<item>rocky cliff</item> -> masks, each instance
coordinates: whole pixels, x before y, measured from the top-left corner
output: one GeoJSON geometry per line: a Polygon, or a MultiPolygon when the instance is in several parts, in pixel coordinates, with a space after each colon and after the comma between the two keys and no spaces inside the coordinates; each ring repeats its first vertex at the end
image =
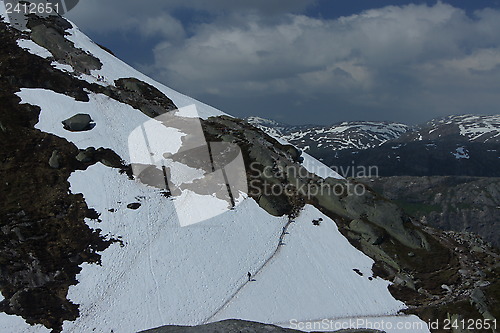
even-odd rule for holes
{"type": "Polygon", "coordinates": [[[423,224],[428,225],[444,230],[451,230],[461,232],[471,232],[481,236],[485,240],[500,248],[500,178],[460,177],[447,176],[443,177],[436,176],[430,177],[415,177],[403,176],[401,177],[390,177],[374,178],[364,181],[381,194],[397,203],[409,214],[413,216],[423,224]]]}

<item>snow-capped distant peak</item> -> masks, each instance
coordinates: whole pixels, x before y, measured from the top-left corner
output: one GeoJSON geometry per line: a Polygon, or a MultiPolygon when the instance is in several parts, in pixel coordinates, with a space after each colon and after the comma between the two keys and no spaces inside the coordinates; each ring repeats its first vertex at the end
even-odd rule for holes
{"type": "Polygon", "coordinates": [[[431,140],[449,138],[453,138],[472,142],[491,143],[500,142],[500,115],[453,115],[442,118],[434,119],[419,127],[415,133],[414,140],[431,140]]]}
{"type": "Polygon", "coordinates": [[[300,126],[290,126],[281,124],[271,120],[256,117],[252,117],[247,120],[271,135],[276,135],[302,149],[307,150],[319,148],[323,150],[363,149],[367,149],[379,146],[389,140],[395,139],[399,137],[410,130],[409,126],[404,124],[387,122],[361,121],[343,122],[329,126],[310,125],[300,126]]]}
{"type": "Polygon", "coordinates": [[[264,118],[255,116],[251,116],[246,119],[249,123],[253,125],[272,126],[280,126],[284,127],[287,126],[274,120],[264,118]]]}

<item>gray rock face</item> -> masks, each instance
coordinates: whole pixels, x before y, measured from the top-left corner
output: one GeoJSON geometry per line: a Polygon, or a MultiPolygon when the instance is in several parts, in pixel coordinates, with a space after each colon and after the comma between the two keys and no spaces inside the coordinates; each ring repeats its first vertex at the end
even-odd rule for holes
{"type": "Polygon", "coordinates": [[[475,289],[474,289],[471,295],[471,299],[475,306],[479,312],[485,319],[490,319],[488,320],[492,321],[496,320],[494,316],[491,313],[488,304],[488,302],[484,293],[481,289],[477,288],[475,289]]]}
{"type": "Polygon", "coordinates": [[[62,124],[63,124],[65,129],[71,131],[86,131],[91,130],[94,126],[91,119],[90,115],[86,114],[78,114],[74,116],[63,121],[62,124]]]}
{"type": "MultiPolygon", "coordinates": [[[[272,325],[240,320],[231,319],[199,326],[166,326],[149,330],[143,331],[140,333],[298,333],[303,331],[288,329],[272,325]]],[[[384,332],[376,330],[352,329],[334,331],[337,333],[384,333],[384,332]]]]}
{"type": "MultiPolygon", "coordinates": [[[[349,220],[358,220],[350,226],[352,231],[363,235],[372,244],[377,244],[381,242],[383,238],[381,231],[385,232],[389,235],[410,248],[429,248],[424,236],[406,226],[404,213],[395,204],[383,199],[373,192],[367,189],[358,195],[351,194],[343,196],[337,196],[331,195],[328,191],[320,192],[315,197],[318,201],[320,206],[349,220]],[[375,237],[375,230],[378,231],[375,237]]],[[[338,180],[329,178],[325,181],[331,186],[342,186],[347,188],[354,184],[342,180],[338,180]]],[[[343,192],[348,193],[348,188],[343,192]]]]}
{"type": "Polygon", "coordinates": [[[364,221],[360,219],[357,219],[350,222],[349,227],[350,230],[354,231],[359,233],[363,239],[370,243],[370,244],[375,245],[382,243],[384,237],[384,233],[380,230],[375,229],[375,227],[364,221]]]}
{"type": "Polygon", "coordinates": [[[384,196],[396,202],[409,214],[418,219],[422,223],[445,230],[473,232],[479,235],[496,246],[500,247],[500,178],[458,177],[451,176],[447,177],[421,177],[401,176],[399,177],[388,177],[376,178],[371,181],[367,180],[365,182],[384,196]]]}
{"type": "Polygon", "coordinates": [[[154,118],[169,111],[175,110],[177,108],[173,101],[166,96],[155,87],[135,78],[122,78],[115,81],[116,88],[108,87],[105,89],[104,93],[122,102],[126,103],[139,110],[149,117],[154,118]]]}
{"type": "Polygon", "coordinates": [[[377,226],[383,229],[393,237],[405,245],[411,248],[428,248],[424,237],[416,232],[406,227],[403,212],[397,206],[390,202],[382,200],[372,193],[367,191],[364,195],[351,195],[344,198],[343,203],[346,210],[352,218],[360,218],[364,216],[371,222],[377,226]]]}
{"type": "Polygon", "coordinates": [[[61,63],[69,65],[78,73],[90,74],[90,70],[101,69],[102,65],[100,61],[90,54],[76,48],[72,42],[64,38],[65,30],[71,28],[71,25],[66,21],[57,17],[52,17],[46,21],[39,18],[35,17],[29,20],[28,26],[31,30],[31,37],[34,42],[50,51],[55,59],[61,63]]]}

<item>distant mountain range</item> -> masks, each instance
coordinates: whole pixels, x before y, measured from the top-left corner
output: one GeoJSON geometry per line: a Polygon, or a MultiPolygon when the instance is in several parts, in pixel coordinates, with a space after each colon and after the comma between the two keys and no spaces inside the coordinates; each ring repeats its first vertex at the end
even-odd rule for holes
{"type": "Polygon", "coordinates": [[[329,149],[337,150],[350,149],[365,149],[377,147],[389,140],[395,139],[410,131],[410,126],[399,123],[362,121],[350,122],[343,122],[329,126],[308,125],[296,126],[287,125],[270,120],[258,117],[248,117],[247,121],[272,135],[276,135],[306,151],[319,151],[329,149]]]}
{"type": "Polygon", "coordinates": [[[272,135],[281,137],[332,167],[347,177],[357,175],[356,169],[372,167],[376,167],[378,174],[373,176],[441,176],[450,175],[490,177],[500,175],[500,115],[455,115],[438,119],[434,119],[424,124],[412,127],[401,123],[381,122],[344,122],[327,126],[310,125],[302,126],[290,126],[257,117],[248,118],[247,121],[272,135]]]}

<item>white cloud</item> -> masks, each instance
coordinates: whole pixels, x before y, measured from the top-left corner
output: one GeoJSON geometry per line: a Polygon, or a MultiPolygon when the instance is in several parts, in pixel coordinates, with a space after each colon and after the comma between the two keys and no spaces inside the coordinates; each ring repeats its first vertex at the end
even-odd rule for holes
{"type": "MultiPolygon", "coordinates": [[[[198,27],[194,35],[179,45],[160,43],[155,50],[158,67],[174,75],[187,78],[191,81],[205,80],[217,82],[226,79],[230,82],[264,81],[284,78],[332,73],[341,68],[362,86],[370,79],[370,73],[375,74],[385,69],[394,70],[396,66],[405,66],[402,70],[407,71],[417,64],[456,58],[468,52],[467,47],[479,48],[493,41],[485,42],[481,33],[483,19],[471,20],[463,11],[444,4],[438,4],[432,7],[423,6],[387,7],[336,20],[320,20],[298,15],[289,15],[278,22],[269,22],[256,15],[248,15],[237,17],[240,24],[229,26],[218,21],[198,27]]],[[[500,41],[500,36],[493,36],[495,44],[500,41]]],[[[490,16],[495,13],[500,20],[500,12],[489,12],[490,16]]]]}
{"type": "Polygon", "coordinates": [[[477,71],[481,72],[494,70],[496,68],[500,68],[500,48],[489,48],[485,49],[474,50],[471,55],[465,55],[462,57],[456,59],[444,60],[441,64],[446,68],[451,71],[470,72],[477,71]]]}
{"type": "Polygon", "coordinates": [[[186,35],[184,28],[181,22],[171,16],[166,14],[162,14],[161,16],[150,17],[143,20],[138,26],[138,27],[142,34],[146,36],[150,36],[156,34],[160,34],[169,40],[175,41],[184,39],[186,35]]]}

